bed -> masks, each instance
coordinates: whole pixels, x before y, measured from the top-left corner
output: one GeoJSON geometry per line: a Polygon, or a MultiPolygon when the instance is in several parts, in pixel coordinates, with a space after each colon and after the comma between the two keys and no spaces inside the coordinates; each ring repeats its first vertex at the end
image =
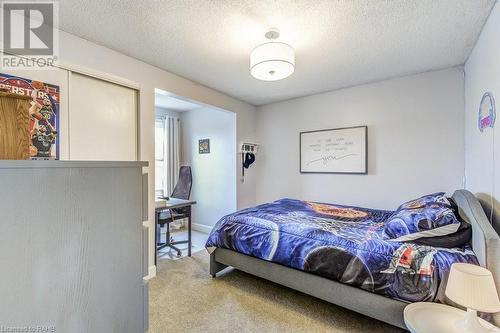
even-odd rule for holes
{"type": "MultiPolygon", "coordinates": [[[[451,197],[458,207],[458,213],[463,220],[471,225],[473,242],[458,249],[447,249],[409,243],[387,242],[380,235],[380,230],[391,211],[375,210],[357,207],[341,206],[341,213],[349,217],[345,221],[341,218],[326,220],[321,217],[327,214],[338,214],[331,206],[289,199],[285,199],[241,211],[224,217],[214,228],[207,242],[207,248],[210,253],[210,272],[214,278],[218,272],[229,266],[319,298],[399,327],[404,328],[403,311],[408,302],[425,301],[445,302],[444,287],[450,262],[468,262],[482,265],[491,270],[500,291],[500,238],[490,224],[475,196],[466,190],[457,190],[451,197]],[[316,212],[307,216],[309,223],[305,226],[299,222],[311,211],[316,212]],[[359,218],[360,223],[348,223],[349,218],[359,218]],[[315,228],[308,228],[311,223],[315,228]]],[[[500,321],[498,315],[492,319],[498,325],[500,321]]]]}

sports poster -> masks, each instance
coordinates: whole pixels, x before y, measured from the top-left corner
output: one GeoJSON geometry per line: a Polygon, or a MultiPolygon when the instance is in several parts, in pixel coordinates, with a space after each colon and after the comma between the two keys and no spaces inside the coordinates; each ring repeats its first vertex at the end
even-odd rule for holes
{"type": "Polygon", "coordinates": [[[30,153],[31,159],[59,159],[59,133],[60,90],[59,86],[1,73],[0,73],[0,89],[6,89],[12,93],[28,96],[32,97],[31,106],[29,110],[30,116],[29,132],[30,140],[30,153]]]}

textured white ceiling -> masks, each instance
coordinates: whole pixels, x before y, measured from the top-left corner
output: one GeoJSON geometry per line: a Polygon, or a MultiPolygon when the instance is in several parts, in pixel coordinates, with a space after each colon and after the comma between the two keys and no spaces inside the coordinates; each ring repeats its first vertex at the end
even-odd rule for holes
{"type": "Polygon", "coordinates": [[[256,0],[143,0],[60,0],[60,27],[66,31],[203,84],[255,105],[260,105],[272,102],[398,76],[464,64],[496,0],[276,0],[272,1],[256,0]],[[296,70],[292,76],[282,81],[264,82],[253,79],[248,70],[250,52],[258,44],[264,42],[264,33],[270,26],[281,29],[281,40],[296,48],[296,70]]]}

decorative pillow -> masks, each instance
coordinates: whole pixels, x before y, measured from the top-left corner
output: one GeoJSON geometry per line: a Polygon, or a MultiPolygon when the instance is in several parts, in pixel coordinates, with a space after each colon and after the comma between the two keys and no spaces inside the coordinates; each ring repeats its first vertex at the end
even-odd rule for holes
{"type": "Polygon", "coordinates": [[[416,208],[404,208],[400,209],[391,215],[385,224],[384,231],[386,237],[392,241],[408,241],[426,237],[430,237],[443,236],[455,233],[459,228],[461,224],[451,207],[442,203],[432,203],[416,208]]]}
{"type": "Polygon", "coordinates": [[[400,205],[397,210],[398,211],[402,209],[408,209],[421,208],[429,204],[436,203],[446,205],[451,207],[451,204],[444,192],[440,192],[432,194],[426,195],[416,199],[408,201],[400,205]]]}

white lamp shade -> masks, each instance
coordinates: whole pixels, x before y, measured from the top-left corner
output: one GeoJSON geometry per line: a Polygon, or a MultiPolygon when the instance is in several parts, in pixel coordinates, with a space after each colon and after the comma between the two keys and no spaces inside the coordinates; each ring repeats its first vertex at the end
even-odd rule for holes
{"type": "Polygon", "coordinates": [[[274,81],[283,79],[289,76],[294,72],[295,64],[295,53],[293,48],[287,44],[279,42],[269,42],[260,45],[253,50],[250,56],[250,69],[251,75],[260,80],[269,81],[274,81]]]}
{"type": "Polygon", "coordinates": [[[482,312],[493,313],[500,312],[500,303],[494,280],[490,271],[480,266],[462,263],[454,263],[451,267],[445,292],[446,296],[451,300],[456,303],[470,309],[482,312]]]}

